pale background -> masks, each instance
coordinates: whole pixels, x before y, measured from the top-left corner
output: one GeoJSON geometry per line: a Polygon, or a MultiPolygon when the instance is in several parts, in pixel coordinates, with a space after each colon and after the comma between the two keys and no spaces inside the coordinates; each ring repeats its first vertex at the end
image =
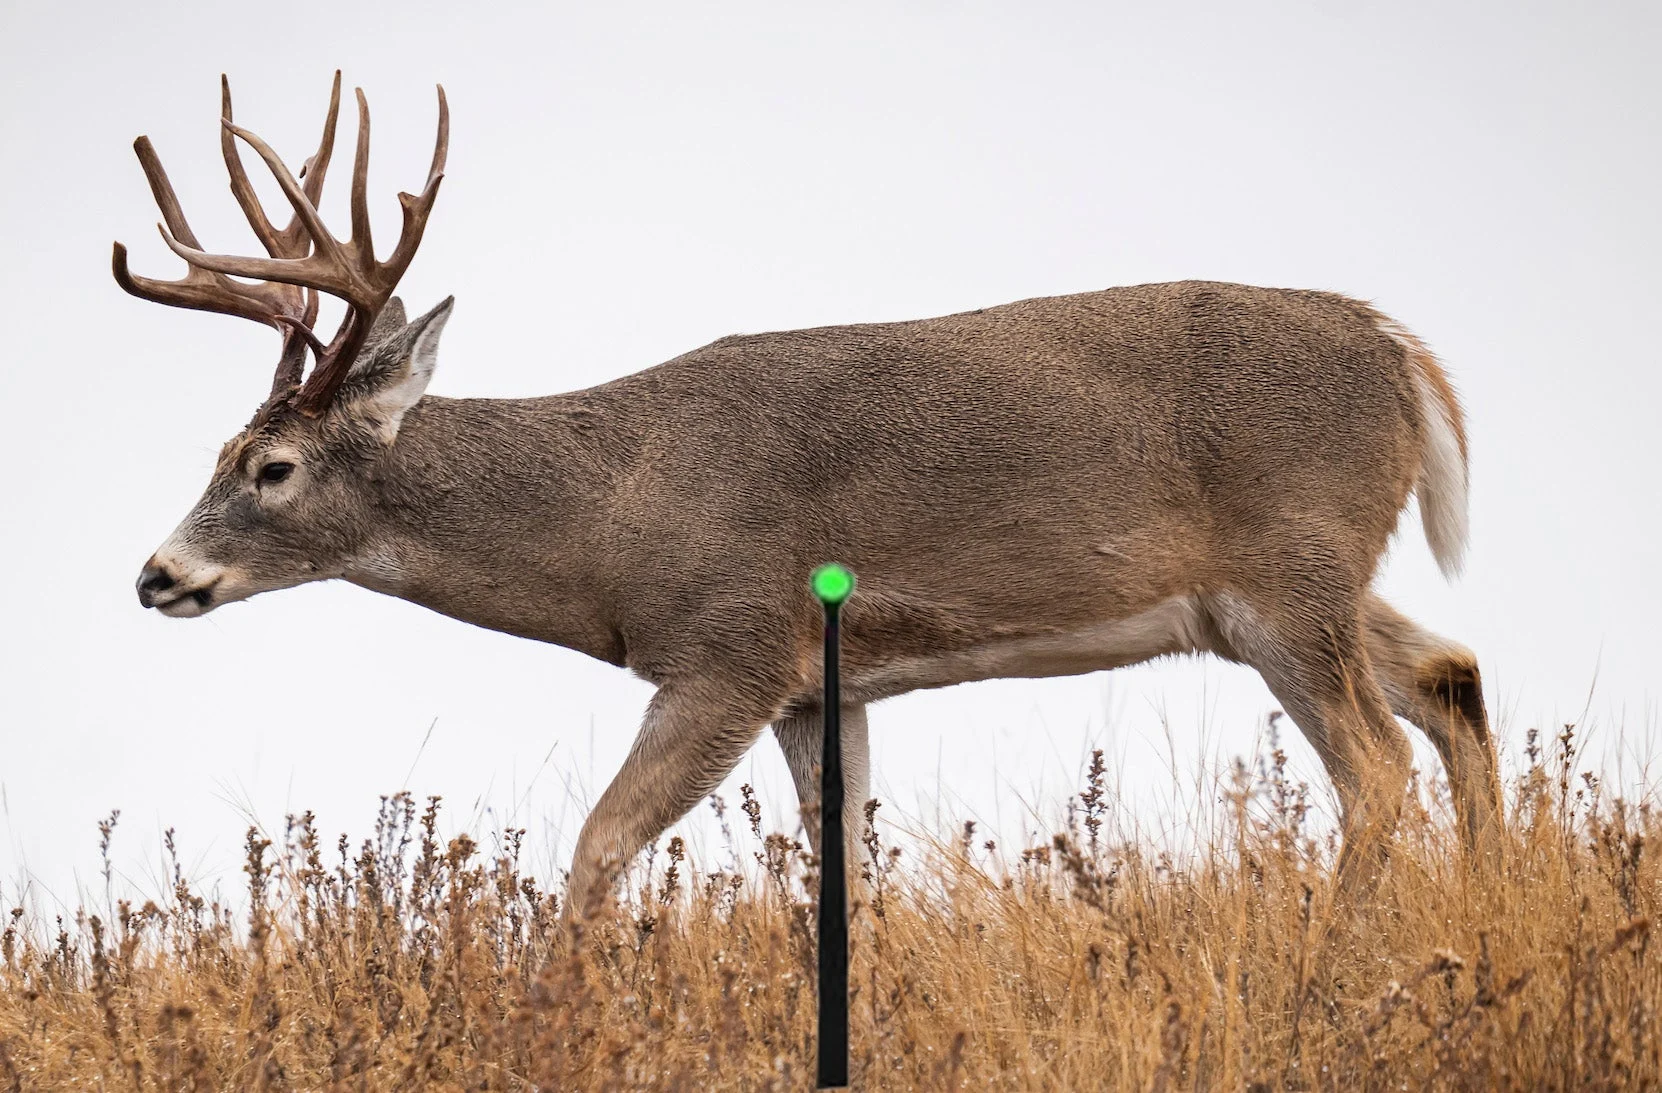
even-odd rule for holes
{"type": "MultiPolygon", "coordinates": [[[[1028,296],[1189,277],[1340,290],[1375,300],[1443,354],[1470,407],[1475,468],[1469,575],[1447,587],[1411,526],[1382,575],[1395,603],[1480,651],[1490,703],[1514,758],[1527,728],[1589,717],[1596,751],[1636,780],[1656,722],[1659,353],[1651,325],[1661,290],[1659,9],[1530,4],[916,5],[602,5],[46,5],[5,0],[0,36],[0,327],[6,366],[0,425],[6,615],[0,641],[0,895],[60,907],[97,876],[95,820],[119,806],[114,863],[140,890],[154,890],[159,832],[172,825],[198,878],[234,877],[247,813],[276,828],[287,810],[316,808],[326,830],[364,834],[379,792],[443,793],[465,826],[524,825],[545,864],[561,858],[589,800],[619,764],[649,692],[640,681],[573,653],[481,631],[342,584],[283,592],[184,623],[139,610],[131,589],[138,567],[199,494],[217,450],[263,396],[277,339],[249,323],[155,307],[120,294],[107,272],[110,240],[128,241],[140,272],[175,276],[129,141],[151,134],[205,243],[222,250],[254,247],[225,188],[215,137],[219,72],[233,75],[239,116],[296,164],[313,148],[332,69],[367,89],[376,112],[375,211],[382,240],[396,237],[395,189],[418,187],[430,148],[434,81],[447,84],[455,121],[448,182],[403,294],[417,311],[457,294],[434,393],[513,396],[583,387],[649,365],[730,332],[930,315],[1028,296]]],[[[1273,700],[1249,671],[1190,662],[1062,681],[991,683],[893,700],[872,714],[880,793],[926,825],[977,817],[1014,841],[1057,812],[1092,745],[1108,747],[1129,816],[1148,830],[1180,834],[1188,814],[1170,774],[1251,749],[1273,700]]],[[[775,746],[766,737],[735,778],[759,783],[771,819],[785,823],[795,807],[775,746]]],[[[344,115],[332,211],[343,205],[351,132],[344,115]]]]}

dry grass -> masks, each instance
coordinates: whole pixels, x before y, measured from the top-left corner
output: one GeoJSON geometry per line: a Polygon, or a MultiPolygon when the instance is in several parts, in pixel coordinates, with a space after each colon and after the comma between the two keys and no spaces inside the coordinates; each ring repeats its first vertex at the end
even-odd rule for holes
{"type": "MultiPolygon", "coordinates": [[[[867,837],[869,889],[855,921],[854,1062],[858,1089],[1573,1089],[1656,1087],[1662,1070],[1653,1024],[1662,984],[1650,939],[1660,876],[1644,849],[1658,822],[1651,810],[1607,798],[1591,776],[1576,776],[1568,731],[1513,784],[1505,873],[1469,869],[1433,790],[1416,793],[1375,898],[1348,916],[1330,910],[1329,842],[1311,835],[1302,787],[1290,783],[1278,755],[1234,771],[1210,848],[1178,860],[1106,838],[1100,760],[1053,841],[1008,855],[964,830],[954,844],[903,856],[867,837]]],[[[676,840],[636,877],[618,914],[574,932],[559,924],[557,896],[520,871],[520,832],[486,855],[466,836],[440,844],[437,810],[397,796],[386,801],[373,840],[324,849],[308,816],[294,817],[277,847],[249,833],[247,907],[238,913],[202,900],[180,874],[167,899],[51,927],[15,911],[4,935],[0,1001],[0,1089],[809,1089],[812,1083],[812,862],[790,838],[770,836],[746,875],[695,872],[676,840]]],[[[759,827],[760,811],[747,796],[739,823],[759,827]]]]}

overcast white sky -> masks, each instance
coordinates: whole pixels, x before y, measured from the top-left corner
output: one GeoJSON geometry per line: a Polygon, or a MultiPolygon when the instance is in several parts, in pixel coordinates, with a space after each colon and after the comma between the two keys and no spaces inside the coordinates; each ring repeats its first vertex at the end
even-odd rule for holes
{"type": "MultiPolygon", "coordinates": [[[[1529,727],[1577,717],[1588,702],[1604,748],[1641,746],[1658,724],[1657,340],[1662,20],[1655,5],[1245,4],[802,5],[315,5],[287,14],[230,4],[5,4],[0,14],[0,289],[6,369],[0,424],[6,607],[0,642],[0,897],[30,876],[48,907],[97,873],[95,820],[118,806],[117,868],[149,888],[160,830],[171,825],[199,876],[234,875],[245,807],[274,827],[287,810],[315,808],[327,829],[364,833],[378,794],[404,787],[530,827],[544,857],[560,852],[627,748],[649,689],[624,673],[569,652],[472,628],[343,584],[277,593],[188,622],[141,611],[131,590],[139,566],[201,492],[219,444],[243,423],[266,389],[276,339],[249,323],[152,306],[123,296],[107,272],[110,240],[128,241],[139,271],[174,276],[130,141],[149,133],[210,249],[254,247],[226,188],[217,149],[218,73],[231,73],[239,117],[296,164],[314,145],[333,68],[368,91],[376,117],[373,189],[381,238],[396,233],[395,190],[419,185],[430,149],[434,81],[445,83],[454,113],[449,176],[403,294],[415,311],[457,294],[433,393],[499,397],[574,389],[628,373],[730,332],[931,315],[1029,296],[1190,277],[1339,290],[1374,300],[1437,348],[1467,399],[1474,449],[1473,546],[1465,579],[1444,585],[1413,527],[1384,570],[1385,592],[1412,615],[1476,648],[1511,751],[1529,727]],[[302,661],[330,666],[313,691],[292,689],[302,661]]],[[[1142,824],[1179,821],[1166,798],[1166,727],[1182,763],[1247,750],[1273,701],[1250,671],[1193,662],[1062,681],[991,683],[893,700],[872,715],[879,789],[905,812],[1023,827],[1020,800],[1058,807],[1092,744],[1107,746],[1142,824]]],[[[795,809],[777,750],[766,737],[738,774],[763,786],[770,815],[795,809]]]]}

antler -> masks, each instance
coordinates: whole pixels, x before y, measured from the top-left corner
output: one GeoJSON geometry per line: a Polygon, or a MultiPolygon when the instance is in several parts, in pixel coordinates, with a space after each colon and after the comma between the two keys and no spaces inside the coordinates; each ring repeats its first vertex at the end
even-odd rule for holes
{"type": "Polygon", "coordinates": [[[443,175],[448,145],[448,106],[442,86],[438,90],[440,120],[429,175],[420,195],[398,194],[404,216],[400,239],[386,263],[375,259],[367,202],[367,180],[370,126],[367,100],[358,89],[359,126],[351,193],[352,239],[342,242],[323,225],[317,206],[332,149],[341,83],[337,71],[320,150],[302,167],[300,183],[265,141],[232,122],[228,84],[224,84],[221,144],[235,197],[271,257],[244,257],[206,253],[188,227],[164,172],[145,138],[135,144],[166,223],[159,227],[166,244],[191,266],[181,281],[163,282],[133,277],[127,272],[125,248],[116,243],[114,263],[116,278],[128,292],[157,302],[241,315],[284,330],[284,352],[274,380],[274,393],[300,382],[305,345],[311,345],[319,361],[296,397],[296,406],[312,417],[326,410],[419,245],[443,175]],[[264,160],[295,211],[290,224],[280,232],[270,223],[243,169],[233,138],[244,140],[264,160]],[[319,290],[346,301],[348,314],[326,348],[312,332],[319,290]],[[231,280],[230,276],[260,279],[256,285],[231,280]]]}
{"type": "MultiPolygon", "coordinates": [[[[291,285],[272,282],[257,284],[240,283],[220,274],[193,265],[182,280],[163,281],[132,275],[128,268],[126,248],[119,242],[114,245],[112,265],[115,278],[125,291],[153,302],[234,315],[275,327],[283,334],[283,347],[273,386],[274,392],[300,382],[306,347],[311,344],[315,353],[323,348],[311,329],[317,316],[317,293],[291,285]]],[[[281,234],[272,229],[255,199],[232,142],[228,138],[221,143],[234,192],[257,235],[273,256],[300,257],[309,249],[309,239],[297,219],[281,234]]],[[[199,247],[167,175],[148,137],[140,137],[133,144],[166,225],[161,231],[199,247]]],[[[340,73],[335,73],[330,106],[318,154],[307,160],[308,192],[320,193],[332,149],[339,103],[340,73]]],[[[222,77],[222,119],[231,118],[229,82],[222,77]]]]}

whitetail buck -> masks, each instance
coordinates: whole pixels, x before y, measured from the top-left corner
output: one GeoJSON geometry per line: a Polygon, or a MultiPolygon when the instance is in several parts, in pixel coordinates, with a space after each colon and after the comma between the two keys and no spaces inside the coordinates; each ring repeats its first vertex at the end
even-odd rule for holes
{"type": "Polygon", "coordinates": [[[451,300],[410,323],[391,292],[418,246],[444,171],[448,124],[442,89],[436,152],[422,193],[403,196],[404,231],[387,262],[375,259],[367,209],[368,114],[361,92],[349,243],[333,237],[317,213],[340,101],[338,73],[321,145],[297,180],[263,141],[232,123],[228,89],[221,138],[233,190],[269,257],[209,255],[199,245],[147,140],[135,146],[163,215],[163,239],[191,268],[179,282],[133,277],[118,243],[113,268],[123,289],[155,302],[243,316],[276,327],[284,341],[270,398],[222,452],[203,498],[142,569],[139,600],[169,616],[192,617],[265,591],[338,577],[478,625],[569,647],[635,672],[658,687],[631,753],[583,826],[571,874],[571,901],[593,908],[631,856],[716,787],[771,724],[803,798],[814,795],[820,614],[807,582],[815,565],[837,559],[858,570],[861,591],[844,611],[848,830],[856,831],[869,780],[865,705],[916,689],[990,678],[1091,673],[1174,653],[1208,652],[1255,667],[1318,752],[1339,792],[1348,836],[1341,884],[1396,818],[1411,753],[1394,713],[1425,730],[1443,757],[1468,839],[1484,842],[1500,823],[1496,766],[1473,655],[1402,617],[1369,590],[1377,565],[1411,493],[1417,494],[1427,539],[1445,573],[1458,568],[1466,530],[1466,445],[1461,410],[1439,363],[1411,334],[1364,303],[1333,294],[1199,282],[1147,285],[1023,302],[919,321],[728,337],[666,363],[582,392],[521,400],[425,397],[451,300]],[[273,171],[295,214],[281,231],[263,213],[237,155],[239,138],[273,171]],[[344,299],[349,314],[327,346],[312,331],[319,291],[344,299]]]}

